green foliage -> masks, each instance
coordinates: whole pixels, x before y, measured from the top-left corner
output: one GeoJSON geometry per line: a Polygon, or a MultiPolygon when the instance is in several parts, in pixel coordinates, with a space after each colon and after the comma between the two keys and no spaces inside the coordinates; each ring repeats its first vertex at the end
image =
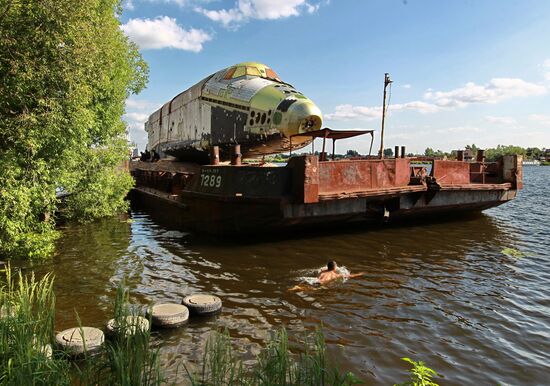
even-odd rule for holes
{"type": "MultiPolygon", "coordinates": [[[[489,148],[485,150],[485,157],[487,162],[496,162],[501,156],[508,155],[521,155],[528,159],[538,159],[544,155],[544,150],[536,148],[523,148],[518,146],[508,145],[509,146],[499,145],[495,148],[489,148]]],[[[435,150],[429,147],[425,149],[423,156],[441,158],[447,157],[449,159],[456,159],[457,152],[454,150],[450,152],[444,152],[440,150],[435,150]]],[[[475,159],[478,149],[478,147],[474,144],[470,145],[466,145],[465,149],[472,150],[475,159]]]]}
{"type": "Polygon", "coordinates": [[[306,385],[353,385],[362,383],[353,373],[342,373],[327,363],[325,352],[326,348],[323,334],[318,330],[313,347],[306,341],[303,354],[294,355],[289,351],[287,331],[283,328],[274,335],[259,355],[255,364],[250,368],[245,368],[241,360],[235,357],[232,350],[230,337],[227,331],[220,333],[215,333],[208,338],[205,348],[205,352],[199,372],[193,373],[186,367],[191,384],[198,386],[246,385],[281,386],[306,385]]]}
{"type": "Polygon", "coordinates": [[[414,361],[406,357],[401,359],[407,362],[412,365],[412,368],[408,371],[410,375],[410,381],[394,385],[397,386],[438,386],[438,384],[432,381],[432,377],[438,376],[437,372],[430,368],[426,366],[424,362],[420,361],[414,361]]]}
{"type": "Polygon", "coordinates": [[[394,153],[392,149],[391,148],[387,148],[383,150],[384,157],[393,157],[394,155],[394,153]]]}
{"type": "MultiPolygon", "coordinates": [[[[115,319],[117,323],[118,330],[113,341],[108,343],[107,348],[107,355],[111,370],[111,379],[109,384],[114,384],[122,386],[148,386],[165,384],[161,373],[160,366],[159,350],[151,348],[151,341],[150,328],[143,329],[139,326],[128,326],[128,316],[136,317],[138,314],[135,309],[130,308],[128,291],[122,284],[118,287],[115,305],[115,319]]],[[[151,321],[149,318],[149,326],[151,326],[151,321]]]]}
{"type": "Polygon", "coordinates": [[[120,167],[122,160],[116,155],[124,152],[126,146],[123,141],[119,141],[110,149],[89,149],[87,158],[89,166],[74,189],[74,193],[67,197],[65,204],[62,210],[65,218],[83,221],[89,221],[97,218],[111,215],[126,210],[128,206],[125,196],[133,186],[134,182],[131,176],[120,167]],[[116,145],[120,148],[117,152],[112,152],[116,145]]]}
{"type": "Polygon", "coordinates": [[[0,385],[69,385],[69,366],[64,360],[51,357],[52,352],[55,311],[55,297],[53,291],[53,279],[49,274],[39,280],[35,279],[34,275],[25,278],[20,272],[14,279],[9,265],[5,271],[5,285],[0,288],[0,385]]]}
{"type": "Polygon", "coordinates": [[[92,373],[98,384],[106,384],[124,386],[145,386],[162,385],[164,381],[160,369],[159,350],[151,348],[151,342],[150,329],[143,329],[139,326],[130,325],[128,317],[138,317],[138,311],[129,304],[129,291],[122,282],[118,287],[115,302],[114,318],[116,322],[117,329],[114,336],[105,346],[105,354],[102,361],[96,358],[95,369],[92,373]]]}
{"type": "Polygon", "coordinates": [[[130,43],[119,28],[120,0],[24,0],[11,0],[0,5],[0,121],[0,237],[0,255],[15,257],[39,257],[51,254],[55,237],[54,216],[59,206],[55,189],[62,188],[73,194],[64,212],[70,219],[87,220],[114,213],[124,207],[122,200],[130,185],[129,178],[122,173],[120,166],[127,156],[127,150],[121,141],[127,128],[120,118],[124,112],[124,103],[129,94],[139,92],[147,81],[147,67],[134,44],[130,43]]]}
{"type": "Polygon", "coordinates": [[[499,145],[495,148],[487,149],[485,153],[486,160],[492,162],[497,161],[501,157],[505,155],[521,155],[526,156],[528,150],[521,147],[509,145],[510,146],[499,145]]]}
{"type": "Polygon", "coordinates": [[[445,157],[449,158],[454,156],[456,159],[456,151],[449,153],[438,150],[435,151],[431,148],[426,148],[426,149],[423,155],[427,157],[443,158],[445,157]]]}
{"type": "Polygon", "coordinates": [[[470,145],[466,145],[465,148],[467,150],[472,150],[473,153],[476,154],[478,149],[478,147],[474,144],[470,145]]]}

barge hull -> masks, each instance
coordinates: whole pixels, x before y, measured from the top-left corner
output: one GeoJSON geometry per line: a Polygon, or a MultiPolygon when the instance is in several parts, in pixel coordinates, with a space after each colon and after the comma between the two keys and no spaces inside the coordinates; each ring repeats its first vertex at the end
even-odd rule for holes
{"type": "Polygon", "coordinates": [[[476,212],[500,205],[514,199],[521,186],[521,157],[510,156],[495,164],[480,164],[455,161],[431,160],[429,173],[419,177],[413,159],[362,160],[320,162],[316,156],[292,157],[286,167],[233,166],[225,165],[196,167],[192,170],[172,168],[170,172],[159,172],[163,167],[140,164],[130,168],[138,184],[132,193],[132,198],[160,216],[190,230],[218,234],[263,233],[267,231],[332,225],[346,222],[373,224],[419,217],[476,212]]]}

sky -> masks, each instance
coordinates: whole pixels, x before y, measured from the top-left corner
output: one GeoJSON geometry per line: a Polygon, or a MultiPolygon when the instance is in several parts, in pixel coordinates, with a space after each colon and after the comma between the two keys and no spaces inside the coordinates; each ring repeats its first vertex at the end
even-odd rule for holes
{"type": "MultiPolygon", "coordinates": [[[[148,87],[127,100],[125,118],[132,138],[142,151],[147,141],[143,123],[151,113],[173,97],[212,73],[240,62],[257,61],[272,67],[280,77],[315,102],[323,113],[323,126],[335,129],[373,129],[377,131],[374,149],[378,147],[381,118],[384,73],[389,73],[393,81],[385,131],[384,147],[407,146],[407,152],[423,153],[427,147],[448,151],[474,143],[481,148],[509,145],[550,148],[550,1],[511,0],[208,0],[123,0],[123,12],[120,18],[122,31],[137,44],[150,69],[148,87]]],[[[370,139],[363,136],[337,142],[337,153],[352,149],[367,153],[370,139]]]]}

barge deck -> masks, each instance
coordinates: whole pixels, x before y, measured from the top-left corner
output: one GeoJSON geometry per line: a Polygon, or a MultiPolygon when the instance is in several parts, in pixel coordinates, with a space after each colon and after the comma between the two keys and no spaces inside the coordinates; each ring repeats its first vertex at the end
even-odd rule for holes
{"type": "Polygon", "coordinates": [[[131,197],[187,229],[216,234],[253,233],[301,227],[310,227],[348,222],[361,222],[374,224],[386,221],[429,214],[441,214],[471,211],[480,211],[500,205],[514,198],[522,185],[522,160],[520,156],[505,156],[496,163],[459,161],[423,158],[414,158],[322,160],[316,155],[292,156],[286,166],[228,165],[202,165],[162,160],[154,163],[137,161],[130,162],[130,171],[137,183],[131,197]]]}

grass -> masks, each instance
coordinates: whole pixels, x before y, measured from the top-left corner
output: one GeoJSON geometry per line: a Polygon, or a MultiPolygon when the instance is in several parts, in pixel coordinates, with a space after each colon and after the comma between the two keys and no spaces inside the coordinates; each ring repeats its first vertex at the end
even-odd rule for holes
{"type": "MultiPolygon", "coordinates": [[[[132,307],[129,301],[129,292],[124,283],[120,283],[117,289],[114,307],[114,318],[117,327],[112,338],[105,343],[103,353],[97,357],[84,359],[79,368],[79,383],[83,385],[92,384],[130,386],[153,386],[165,384],[160,367],[159,350],[151,348],[151,333],[150,328],[142,328],[128,321],[128,317],[135,318],[139,315],[138,311],[132,307]]],[[[149,319],[149,327],[151,324],[149,319]]]]}
{"type": "Polygon", "coordinates": [[[149,328],[145,329],[128,323],[128,316],[135,317],[139,316],[137,310],[130,307],[128,290],[122,282],[118,287],[115,303],[115,318],[118,329],[113,340],[107,343],[106,352],[107,361],[110,367],[110,384],[125,386],[141,385],[148,386],[161,385],[164,381],[160,370],[159,349],[151,349],[151,335],[150,330],[151,322],[149,318],[149,328]]]}
{"type": "MultiPolygon", "coordinates": [[[[114,303],[114,315],[118,328],[112,339],[107,341],[100,353],[92,356],[87,355],[74,362],[69,362],[66,353],[55,349],[54,323],[55,319],[55,296],[53,290],[53,276],[46,275],[38,281],[34,275],[24,276],[20,272],[13,276],[9,265],[5,270],[5,284],[0,287],[0,385],[89,385],[152,386],[169,384],[170,380],[164,379],[160,365],[159,350],[151,347],[151,330],[128,325],[128,317],[136,317],[139,312],[130,304],[128,291],[123,282],[118,286],[114,303]],[[51,347],[53,355],[49,355],[47,347],[51,347]]],[[[255,385],[267,386],[326,385],[343,386],[363,383],[351,372],[343,372],[328,362],[326,355],[326,344],[321,330],[317,331],[313,341],[306,341],[298,353],[293,353],[289,347],[287,331],[283,328],[274,334],[252,364],[245,366],[242,360],[233,350],[229,332],[214,332],[207,338],[203,359],[191,369],[184,363],[190,385],[195,386],[255,385]]],[[[403,358],[412,365],[409,381],[400,385],[415,386],[436,386],[431,377],[439,375],[423,363],[403,358]]]]}
{"type": "Polygon", "coordinates": [[[5,270],[5,283],[0,289],[0,308],[2,315],[0,319],[0,385],[69,385],[69,364],[61,358],[50,357],[48,347],[53,348],[54,342],[55,296],[53,290],[53,276],[47,275],[38,281],[33,275],[25,277],[20,272],[14,277],[9,266],[5,270]]]}
{"type": "Polygon", "coordinates": [[[247,368],[243,365],[242,361],[235,356],[232,349],[231,342],[228,332],[215,332],[208,338],[200,370],[193,372],[186,367],[189,380],[193,386],[252,385],[275,386],[312,385],[353,385],[362,383],[354,374],[341,372],[327,363],[325,352],[326,348],[322,332],[318,330],[313,344],[305,343],[304,349],[301,354],[292,354],[288,346],[288,338],[286,330],[282,328],[272,337],[259,355],[254,365],[247,368]]]}
{"type": "Polygon", "coordinates": [[[71,365],[66,354],[55,349],[54,323],[55,319],[55,296],[53,290],[53,276],[47,275],[38,281],[33,274],[26,277],[20,272],[14,277],[9,266],[5,269],[5,283],[0,289],[0,385],[53,385],[88,384],[131,386],[146,386],[161,385],[164,381],[161,375],[158,350],[150,349],[150,329],[133,329],[127,325],[127,316],[134,315],[128,300],[129,294],[122,284],[118,287],[115,302],[115,317],[119,326],[119,331],[111,341],[106,342],[104,349],[100,354],[92,356],[86,355],[71,365]],[[134,331],[129,334],[123,331],[134,331]]]}

